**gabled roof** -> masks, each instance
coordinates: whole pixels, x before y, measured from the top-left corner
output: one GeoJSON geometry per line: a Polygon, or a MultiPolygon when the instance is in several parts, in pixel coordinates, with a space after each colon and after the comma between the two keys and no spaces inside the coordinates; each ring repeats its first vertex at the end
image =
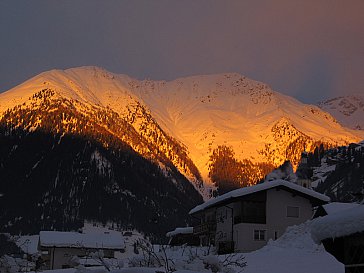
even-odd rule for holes
{"type": "Polygon", "coordinates": [[[359,205],[352,208],[344,210],[340,212],[330,214],[326,216],[315,219],[312,224],[311,229],[312,238],[318,243],[323,240],[329,238],[337,238],[346,236],[360,232],[364,232],[364,205],[359,205]]]}
{"type": "Polygon", "coordinates": [[[124,249],[125,245],[124,240],[121,234],[117,232],[105,233],[88,233],[86,234],[74,232],[43,231],[40,231],[39,244],[43,247],[61,247],[82,248],[105,249],[124,249]]]}
{"type": "Polygon", "coordinates": [[[329,202],[330,198],[325,195],[319,193],[310,189],[301,186],[288,181],[282,180],[278,179],[280,180],[276,180],[255,185],[254,186],[246,187],[234,190],[217,197],[197,206],[190,211],[189,214],[193,214],[201,211],[211,207],[227,201],[233,199],[243,196],[267,190],[278,187],[283,187],[302,194],[310,198],[316,199],[322,202],[329,202]]]}

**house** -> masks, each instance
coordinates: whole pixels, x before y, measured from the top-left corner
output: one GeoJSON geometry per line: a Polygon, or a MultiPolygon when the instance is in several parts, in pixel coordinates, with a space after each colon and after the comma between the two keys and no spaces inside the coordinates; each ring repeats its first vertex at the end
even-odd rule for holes
{"type": "Polygon", "coordinates": [[[275,240],[282,235],[288,226],[300,224],[313,217],[313,208],[329,202],[329,197],[309,189],[284,180],[275,180],[252,186],[234,190],[197,206],[190,211],[190,215],[200,218],[200,224],[194,227],[194,234],[199,236],[202,245],[214,244],[217,248],[219,253],[238,252],[246,252],[253,251],[262,247],[266,244],[269,239],[275,240]]]}
{"type": "Polygon", "coordinates": [[[92,233],[63,232],[53,231],[41,231],[39,236],[38,249],[42,254],[41,259],[45,264],[47,269],[59,269],[72,267],[74,262],[74,256],[81,258],[89,257],[96,252],[102,250],[104,258],[114,258],[115,251],[124,252],[125,248],[124,240],[121,233],[116,232],[92,233]]]}
{"type": "Polygon", "coordinates": [[[185,227],[181,228],[177,228],[173,231],[167,233],[166,236],[170,238],[168,244],[172,246],[186,245],[193,246],[198,246],[200,243],[199,237],[195,235],[193,231],[193,227],[185,227]]]}
{"type": "Polygon", "coordinates": [[[343,210],[315,219],[311,227],[311,234],[313,239],[318,243],[322,242],[326,250],[334,256],[339,261],[345,264],[345,273],[357,273],[364,272],[364,204],[359,205],[359,204],[348,209],[343,210]]]}

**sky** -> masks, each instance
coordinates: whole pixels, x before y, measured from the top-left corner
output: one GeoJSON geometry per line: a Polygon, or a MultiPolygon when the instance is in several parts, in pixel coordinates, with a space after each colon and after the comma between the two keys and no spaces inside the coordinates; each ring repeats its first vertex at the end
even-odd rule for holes
{"type": "Polygon", "coordinates": [[[0,2],[0,92],[5,91],[44,71],[90,65],[100,66],[114,73],[127,74],[138,79],[170,80],[192,75],[236,72],[269,85],[276,91],[292,96],[306,103],[315,103],[324,99],[356,93],[364,95],[364,0],[358,0],[218,0],[110,0],[106,1],[98,0],[35,0],[31,1],[5,0],[0,2]]]}

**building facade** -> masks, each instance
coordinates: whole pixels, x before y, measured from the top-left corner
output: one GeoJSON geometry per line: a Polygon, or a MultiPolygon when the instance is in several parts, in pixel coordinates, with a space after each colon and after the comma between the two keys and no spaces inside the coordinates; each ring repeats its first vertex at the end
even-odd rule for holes
{"type": "Polygon", "coordinates": [[[209,201],[193,209],[190,213],[196,217],[200,217],[200,225],[194,227],[195,234],[200,236],[201,244],[205,245],[214,244],[218,249],[218,253],[241,252],[248,252],[253,251],[262,247],[271,239],[275,240],[281,236],[288,226],[296,225],[304,222],[312,218],[313,212],[313,207],[323,204],[329,201],[328,197],[287,181],[277,180],[276,181],[268,182],[250,187],[239,189],[225,194],[209,201]]]}
{"type": "Polygon", "coordinates": [[[95,253],[102,251],[102,257],[107,259],[114,258],[116,251],[125,252],[125,244],[121,233],[115,232],[111,233],[96,233],[86,234],[74,232],[41,231],[38,244],[38,249],[41,253],[41,257],[44,269],[59,269],[70,268],[76,266],[75,257],[83,259],[85,258],[91,260],[95,253]]]}

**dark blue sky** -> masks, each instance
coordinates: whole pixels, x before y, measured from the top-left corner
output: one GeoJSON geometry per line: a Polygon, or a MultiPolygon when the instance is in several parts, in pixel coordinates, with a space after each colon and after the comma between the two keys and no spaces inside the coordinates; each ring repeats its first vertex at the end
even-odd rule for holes
{"type": "Polygon", "coordinates": [[[364,61],[364,1],[360,0],[301,0],[250,0],[244,1],[184,0],[106,1],[82,0],[74,1],[68,0],[26,1],[0,1],[0,93],[41,72],[56,68],[64,69],[77,66],[94,65],[103,67],[113,72],[126,74],[138,78],[164,79],[168,80],[189,75],[229,72],[237,72],[254,79],[267,83],[277,91],[293,96],[304,102],[314,103],[322,99],[353,93],[364,93],[363,67],[364,61]]]}

